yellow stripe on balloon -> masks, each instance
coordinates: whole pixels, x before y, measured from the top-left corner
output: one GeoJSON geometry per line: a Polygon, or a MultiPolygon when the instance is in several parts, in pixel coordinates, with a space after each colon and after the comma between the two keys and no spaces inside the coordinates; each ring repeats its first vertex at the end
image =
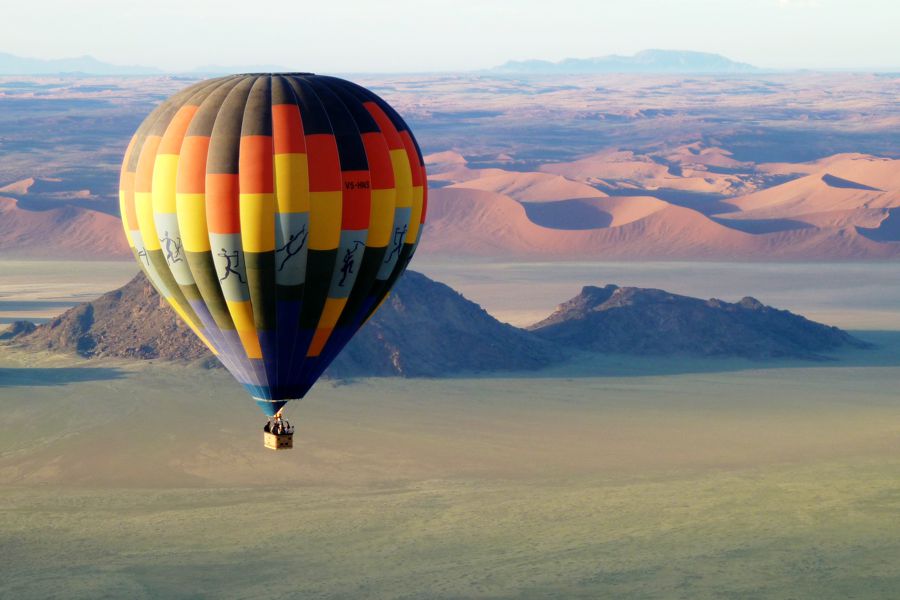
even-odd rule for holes
{"type": "Polygon", "coordinates": [[[131,233],[129,224],[126,216],[125,199],[126,194],[124,190],[119,190],[119,196],[120,212],[123,228],[130,248],[134,249],[135,245],[131,233]]]}
{"type": "Polygon", "coordinates": [[[366,246],[376,248],[386,247],[390,241],[395,213],[395,208],[397,193],[395,188],[372,190],[371,195],[370,221],[366,246]]]}
{"type": "Polygon", "coordinates": [[[411,206],[412,198],[412,173],[409,161],[409,157],[404,149],[390,150],[390,156],[395,178],[397,194],[397,201],[396,207],[401,208],[411,206]]]}
{"type": "Polygon", "coordinates": [[[333,250],[339,247],[340,242],[342,207],[343,196],[341,191],[327,191],[323,192],[310,192],[310,221],[309,250],[333,250]]]}
{"type": "Polygon", "coordinates": [[[228,301],[227,305],[238,334],[246,353],[249,358],[262,358],[262,354],[257,333],[254,322],[251,302],[249,301],[228,301]]]}
{"type": "Polygon", "coordinates": [[[243,193],[239,197],[239,213],[242,245],[245,252],[266,252],[275,250],[275,205],[274,194],[268,193],[259,193],[255,194],[243,193]]]}
{"type": "Polygon", "coordinates": [[[276,208],[279,213],[293,213],[306,212],[310,210],[309,176],[307,155],[302,153],[292,153],[288,154],[274,154],[276,208]]]}
{"type": "Polygon", "coordinates": [[[318,329],[330,329],[335,326],[347,302],[348,298],[328,298],[325,304],[317,326],[318,329]]]}
{"type": "Polygon", "coordinates": [[[194,252],[205,252],[210,251],[210,244],[206,216],[206,204],[205,193],[178,193],[176,197],[176,205],[179,230],[184,246],[185,251],[194,252]]]}
{"type": "Polygon", "coordinates": [[[135,192],[135,203],[138,222],[138,228],[141,234],[144,246],[147,251],[160,250],[161,247],[157,235],[153,213],[152,198],[152,194],[148,192],[135,192]]]}
{"type": "Polygon", "coordinates": [[[415,186],[412,191],[412,207],[409,226],[405,240],[406,243],[413,243],[417,240],[421,217],[422,216],[424,192],[422,186],[415,186]]]}
{"type": "Polygon", "coordinates": [[[176,178],[179,159],[179,155],[167,154],[158,154],[155,158],[152,180],[152,205],[154,213],[163,214],[174,214],[176,210],[176,178]]]}

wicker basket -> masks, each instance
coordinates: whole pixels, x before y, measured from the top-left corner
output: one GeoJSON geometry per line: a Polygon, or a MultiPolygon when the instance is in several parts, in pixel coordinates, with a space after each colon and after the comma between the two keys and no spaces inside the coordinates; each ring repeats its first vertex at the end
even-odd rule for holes
{"type": "Polygon", "coordinates": [[[276,434],[268,432],[264,432],[264,443],[265,447],[274,450],[293,449],[293,433],[276,434]]]}

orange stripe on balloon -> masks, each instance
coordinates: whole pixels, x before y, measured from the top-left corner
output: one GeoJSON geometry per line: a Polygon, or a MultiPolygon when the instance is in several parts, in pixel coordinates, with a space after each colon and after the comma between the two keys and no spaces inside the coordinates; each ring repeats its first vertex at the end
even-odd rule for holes
{"type": "Polygon", "coordinates": [[[363,133],[362,138],[370,171],[372,185],[373,189],[389,189],[394,188],[395,184],[393,169],[388,147],[383,135],[380,133],[363,133]]]}
{"type": "MultiPolygon", "coordinates": [[[[122,178],[123,178],[127,171],[127,167],[130,160],[131,154],[134,150],[135,145],[137,138],[136,134],[130,140],[125,153],[120,171],[120,182],[122,178]]],[[[122,187],[120,184],[120,190],[122,187]]]]}
{"type": "Polygon", "coordinates": [[[190,194],[204,193],[206,182],[206,167],[210,138],[206,136],[188,136],[183,141],[180,152],[179,165],[176,181],[176,192],[190,194]]]}
{"type": "Polygon", "coordinates": [[[360,230],[368,228],[371,208],[371,183],[369,171],[346,171],[342,173],[343,181],[341,224],[341,230],[360,230]]]}
{"type": "Polygon", "coordinates": [[[160,143],[157,152],[160,154],[179,154],[180,149],[187,129],[198,108],[198,106],[181,106],[172,118],[160,143]]]}
{"type": "Polygon", "coordinates": [[[271,136],[252,135],[250,136],[242,136],[240,142],[239,167],[239,184],[241,193],[259,194],[274,193],[273,142],[271,136]]]}
{"type": "Polygon", "coordinates": [[[206,179],[206,207],[208,227],[211,233],[240,233],[239,196],[239,179],[237,174],[207,174],[206,179]]]}
{"type": "Polygon", "coordinates": [[[402,149],[404,145],[399,133],[393,123],[384,111],[374,102],[366,102],[362,104],[372,116],[384,136],[390,149],[402,149]]]}
{"type": "Polygon", "coordinates": [[[303,132],[302,122],[298,106],[291,104],[272,105],[272,123],[274,143],[274,152],[277,154],[306,153],[306,143],[303,132]]]}
{"type": "Polygon", "coordinates": [[[152,189],[152,177],[155,164],[155,160],[160,140],[160,136],[148,136],[145,141],[143,146],[139,149],[140,153],[139,159],[136,171],[134,191],[140,193],[150,193],[152,189]]]}
{"type": "Polygon", "coordinates": [[[309,173],[309,192],[338,191],[342,190],[342,182],[340,161],[335,138],[330,134],[315,134],[307,136],[306,140],[308,151],[309,173]]]}
{"type": "Polygon", "coordinates": [[[422,186],[424,182],[424,170],[419,160],[415,145],[408,131],[401,131],[400,135],[409,160],[412,173],[412,182],[414,187],[422,186]]]}

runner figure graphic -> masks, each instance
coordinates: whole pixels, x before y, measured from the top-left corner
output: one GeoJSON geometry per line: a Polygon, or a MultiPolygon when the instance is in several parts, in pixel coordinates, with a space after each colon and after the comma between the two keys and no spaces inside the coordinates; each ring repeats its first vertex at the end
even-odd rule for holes
{"type": "Polygon", "coordinates": [[[166,260],[171,264],[182,261],[181,253],[182,245],[181,238],[173,239],[169,236],[167,229],[164,233],[164,237],[159,240],[163,244],[166,256],[166,260]]]}
{"type": "Polygon", "coordinates": [[[138,256],[144,259],[146,265],[149,267],[149,258],[145,248],[142,247],[137,253],[138,256]]]}
{"type": "Polygon", "coordinates": [[[407,232],[407,225],[403,225],[402,231],[400,227],[395,228],[393,239],[393,246],[390,253],[383,262],[386,264],[391,262],[395,254],[398,254],[403,244],[403,240],[407,232]]]}
{"type": "Polygon", "coordinates": [[[355,253],[358,247],[365,244],[357,240],[354,243],[353,247],[347,249],[343,258],[343,264],[341,269],[342,277],[338,284],[339,287],[343,287],[348,275],[353,273],[353,267],[355,263],[355,253]]]}
{"type": "Polygon", "coordinates": [[[286,254],[277,271],[282,271],[288,260],[300,252],[303,248],[307,239],[307,235],[308,235],[305,224],[302,229],[296,233],[291,235],[288,241],[280,248],[278,248],[276,252],[285,252],[286,254]],[[302,235],[298,246],[294,249],[291,245],[302,235]]]}
{"type": "Polygon", "coordinates": [[[228,253],[223,247],[221,252],[216,254],[219,256],[224,258],[227,262],[225,266],[225,273],[220,279],[220,281],[224,281],[232,274],[236,275],[241,283],[246,283],[240,273],[234,269],[240,267],[239,256],[239,252],[237,249],[232,253],[228,253]]]}

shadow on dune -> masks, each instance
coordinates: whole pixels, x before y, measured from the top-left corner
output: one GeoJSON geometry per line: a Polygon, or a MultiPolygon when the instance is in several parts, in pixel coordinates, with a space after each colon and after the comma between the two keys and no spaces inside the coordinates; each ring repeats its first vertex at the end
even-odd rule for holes
{"type": "Polygon", "coordinates": [[[621,189],[594,183],[595,188],[611,196],[650,196],[677,206],[693,209],[705,215],[710,215],[734,211],[733,206],[722,201],[729,197],[723,194],[663,188],[653,190],[639,189],[621,189]]]}
{"type": "Polygon", "coordinates": [[[610,227],[613,221],[613,216],[607,212],[593,205],[589,199],[572,199],[550,202],[521,202],[529,219],[534,223],[540,226],[554,229],[567,230],[586,230],[610,227]]]}
{"type": "Polygon", "coordinates": [[[787,219],[735,219],[711,217],[712,220],[721,225],[740,231],[752,234],[767,234],[793,230],[814,228],[814,226],[802,221],[787,219]]]}
{"type": "Polygon", "coordinates": [[[50,368],[0,368],[0,388],[11,387],[54,386],[80,382],[121,379],[126,375],[120,369],[105,367],[72,367],[50,368]]]}
{"type": "Polygon", "coordinates": [[[866,191],[884,191],[884,190],[839,177],[830,174],[826,174],[821,177],[822,181],[831,187],[847,189],[854,189],[866,191]]]}
{"type": "Polygon", "coordinates": [[[887,218],[880,223],[878,227],[870,228],[856,227],[857,231],[865,237],[877,242],[891,242],[900,241],[900,209],[889,209],[887,218]]]}

